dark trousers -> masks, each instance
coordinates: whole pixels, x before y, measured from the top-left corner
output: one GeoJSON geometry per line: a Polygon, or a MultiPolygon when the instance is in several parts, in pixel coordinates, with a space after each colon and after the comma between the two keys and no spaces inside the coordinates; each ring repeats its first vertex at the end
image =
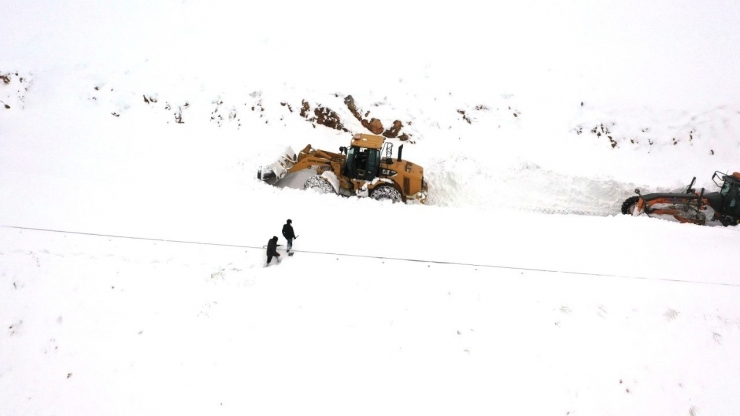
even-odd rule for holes
{"type": "MultiPolygon", "coordinates": [[[[267,264],[270,264],[271,260],[272,260],[273,254],[267,254],[267,264]]],[[[281,254],[275,253],[274,256],[279,259],[280,255],[281,254]]]]}

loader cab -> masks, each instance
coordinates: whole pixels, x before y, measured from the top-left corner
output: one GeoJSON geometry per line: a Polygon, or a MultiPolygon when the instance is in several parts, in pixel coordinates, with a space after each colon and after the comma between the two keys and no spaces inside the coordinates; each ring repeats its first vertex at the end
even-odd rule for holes
{"type": "Polygon", "coordinates": [[[385,137],[365,134],[355,134],[352,139],[351,144],[347,151],[344,174],[351,179],[371,181],[376,178],[379,172],[381,157],[381,150],[384,143],[385,137]]]}
{"type": "Polygon", "coordinates": [[[375,149],[355,146],[348,148],[344,174],[352,179],[372,181],[376,177],[379,170],[380,160],[380,153],[379,149],[375,149]]]}

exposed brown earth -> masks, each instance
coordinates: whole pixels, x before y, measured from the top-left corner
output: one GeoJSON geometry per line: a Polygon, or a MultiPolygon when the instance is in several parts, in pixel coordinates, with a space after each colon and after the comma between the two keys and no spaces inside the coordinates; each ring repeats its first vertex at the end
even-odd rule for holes
{"type": "Polygon", "coordinates": [[[314,116],[309,118],[309,113],[311,109],[309,103],[303,100],[300,115],[304,118],[313,123],[319,124],[334,129],[346,132],[349,132],[343,125],[339,116],[337,113],[327,107],[319,105],[313,111],[314,116]]]}
{"type": "MultiPolygon", "coordinates": [[[[348,94],[345,98],[344,102],[345,104],[353,115],[356,118],[360,121],[362,125],[374,134],[378,135],[384,133],[384,128],[381,121],[375,118],[373,118],[369,121],[361,115],[356,105],[352,96],[348,94]]],[[[369,114],[369,111],[365,115],[366,118],[369,114]]]]}
{"type": "Polygon", "coordinates": [[[383,136],[390,138],[397,138],[400,132],[403,127],[403,123],[401,121],[397,120],[393,122],[393,126],[383,132],[383,136]]]}

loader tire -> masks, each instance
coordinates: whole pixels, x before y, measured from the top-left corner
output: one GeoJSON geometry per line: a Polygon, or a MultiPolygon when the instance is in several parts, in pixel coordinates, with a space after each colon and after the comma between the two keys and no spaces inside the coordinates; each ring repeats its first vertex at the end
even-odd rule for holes
{"type": "Polygon", "coordinates": [[[397,203],[404,202],[402,194],[398,190],[391,186],[381,186],[374,188],[370,196],[373,199],[380,201],[384,201],[388,200],[397,203]]]}
{"type": "Polygon", "coordinates": [[[336,193],[333,187],[326,179],[319,175],[315,175],[308,178],[304,184],[304,190],[311,190],[315,191],[319,193],[329,193],[333,194],[336,193]]]}
{"type": "Polygon", "coordinates": [[[632,215],[632,212],[634,207],[637,203],[639,200],[639,196],[634,196],[625,200],[622,205],[621,210],[622,214],[627,215],[632,215]]]}

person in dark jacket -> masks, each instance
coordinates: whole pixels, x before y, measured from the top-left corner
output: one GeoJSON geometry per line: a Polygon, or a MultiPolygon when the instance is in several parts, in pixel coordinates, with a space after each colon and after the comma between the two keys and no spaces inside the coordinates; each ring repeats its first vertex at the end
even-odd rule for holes
{"type": "Polygon", "coordinates": [[[288,219],[286,223],[283,227],[282,230],[282,234],[287,241],[287,251],[290,252],[292,248],[292,241],[297,238],[294,233],[294,231],[292,225],[292,220],[288,219]]]}
{"type": "Polygon", "coordinates": [[[265,268],[269,265],[271,261],[273,256],[276,257],[277,263],[280,264],[280,255],[277,251],[277,245],[278,237],[274,236],[268,241],[266,255],[267,253],[267,260],[265,264],[265,268]]]}

